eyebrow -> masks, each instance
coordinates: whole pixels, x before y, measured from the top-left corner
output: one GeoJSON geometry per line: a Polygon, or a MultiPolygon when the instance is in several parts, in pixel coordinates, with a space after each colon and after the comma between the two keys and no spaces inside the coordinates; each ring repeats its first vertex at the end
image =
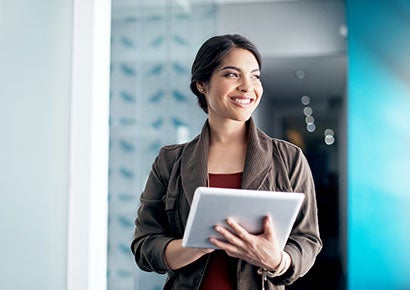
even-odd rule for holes
{"type": "MultiPolygon", "coordinates": [[[[221,71],[228,69],[232,69],[234,70],[241,71],[241,69],[237,67],[233,66],[226,66],[222,68],[221,71]]],[[[252,69],[251,73],[256,72],[260,72],[260,69],[258,68],[253,70],[252,69]]]]}

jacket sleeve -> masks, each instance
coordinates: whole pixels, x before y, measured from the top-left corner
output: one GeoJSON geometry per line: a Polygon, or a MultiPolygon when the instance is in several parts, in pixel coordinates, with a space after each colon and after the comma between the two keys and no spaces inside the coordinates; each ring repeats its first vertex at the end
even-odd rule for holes
{"type": "Polygon", "coordinates": [[[135,221],[135,232],[133,240],[131,244],[131,249],[135,257],[135,261],[140,268],[145,271],[153,271],[159,273],[166,273],[169,269],[166,262],[164,254],[167,244],[175,238],[168,235],[169,231],[168,221],[166,213],[164,200],[167,188],[169,172],[170,168],[167,168],[164,155],[166,150],[163,148],[154,162],[150,173],[146,183],[145,188],[140,197],[140,203],[136,220],[135,221]]]}
{"type": "Polygon", "coordinates": [[[283,284],[287,285],[292,283],[300,277],[304,276],[313,265],[318,254],[322,247],[322,242],[320,238],[318,223],[318,219],[315,188],[313,179],[310,168],[307,161],[300,148],[290,145],[286,150],[281,150],[284,161],[287,166],[291,188],[295,192],[300,192],[305,194],[304,201],[284,250],[290,255],[292,261],[289,270],[281,276],[273,278],[274,284],[283,284]]]}

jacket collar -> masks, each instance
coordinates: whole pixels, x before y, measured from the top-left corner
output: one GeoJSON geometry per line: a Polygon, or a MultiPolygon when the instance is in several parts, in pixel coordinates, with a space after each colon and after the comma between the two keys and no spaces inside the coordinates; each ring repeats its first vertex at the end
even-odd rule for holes
{"type": "MultiPolygon", "coordinates": [[[[248,131],[248,144],[245,162],[245,166],[242,178],[242,188],[251,189],[259,189],[262,185],[273,165],[272,157],[272,142],[271,138],[257,128],[252,117],[247,121],[248,131]]],[[[188,143],[183,152],[181,158],[181,178],[183,189],[190,205],[196,188],[200,186],[207,186],[208,182],[208,171],[207,166],[209,142],[210,130],[208,121],[206,121],[202,129],[201,134],[189,143],[188,143]]]]}

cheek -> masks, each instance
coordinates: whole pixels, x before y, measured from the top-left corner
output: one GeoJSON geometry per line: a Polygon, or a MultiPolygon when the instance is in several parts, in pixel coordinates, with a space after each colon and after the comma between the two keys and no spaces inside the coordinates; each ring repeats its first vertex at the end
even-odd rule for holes
{"type": "Polygon", "coordinates": [[[208,87],[208,92],[207,96],[208,102],[218,102],[222,101],[224,96],[229,92],[229,88],[225,87],[223,83],[219,83],[218,85],[215,85],[211,87],[208,87]]]}
{"type": "Polygon", "coordinates": [[[258,96],[261,97],[263,93],[263,88],[262,84],[258,84],[260,85],[256,86],[255,91],[259,92],[258,93],[258,96]]]}

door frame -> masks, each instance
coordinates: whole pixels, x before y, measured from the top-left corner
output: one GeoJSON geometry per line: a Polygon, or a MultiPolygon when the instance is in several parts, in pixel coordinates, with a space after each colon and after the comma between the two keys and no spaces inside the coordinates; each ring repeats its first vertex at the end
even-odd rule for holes
{"type": "Polygon", "coordinates": [[[111,14],[111,0],[73,0],[72,67],[71,99],[70,140],[70,161],[69,180],[67,260],[67,290],[107,290],[107,246],[108,192],[109,128],[109,94],[110,60],[111,14]]]}

